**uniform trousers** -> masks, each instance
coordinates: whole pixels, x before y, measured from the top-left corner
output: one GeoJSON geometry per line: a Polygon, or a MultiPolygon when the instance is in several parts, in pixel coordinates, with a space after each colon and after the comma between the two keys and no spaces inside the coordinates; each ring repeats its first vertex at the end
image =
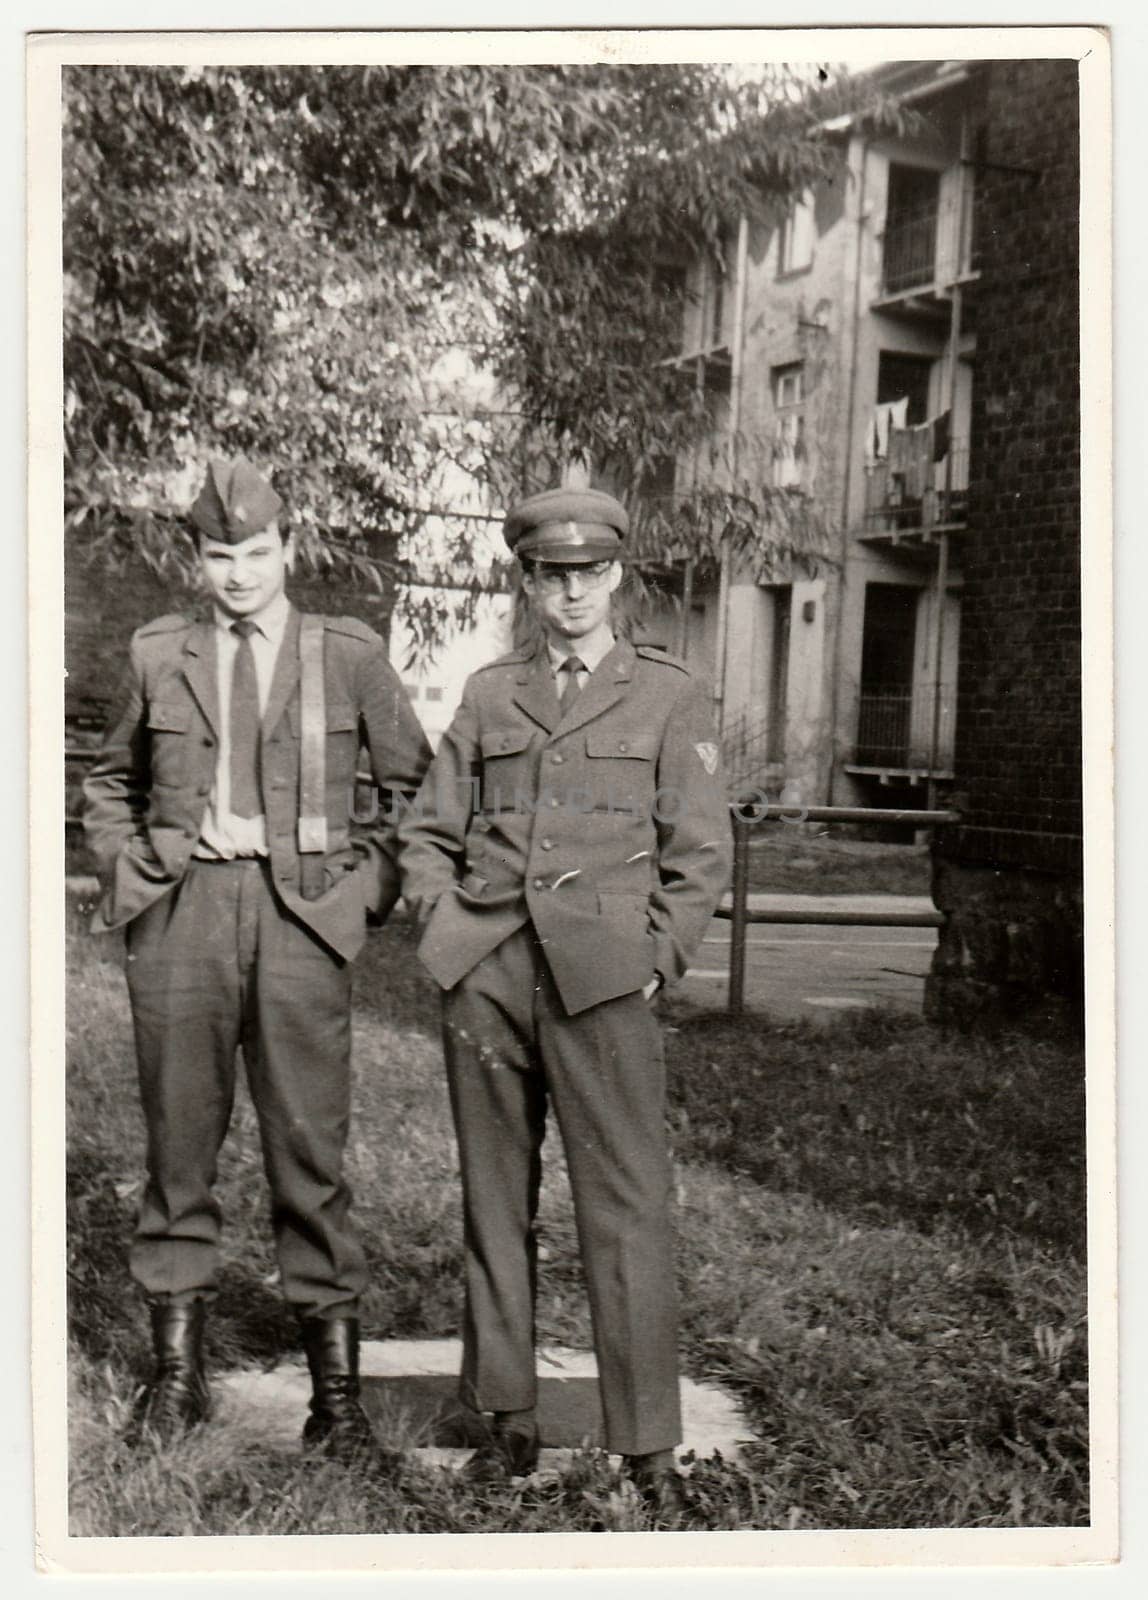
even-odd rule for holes
{"type": "Polygon", "coordinates": [[[520,1410],[536,1404],[535,1335],[536,1245],[535,1228],[547,1107],[552,1104],[565,1149],[593,1324],[607,1449],[629,1455],[670,1448],[681,1439],[677,1346],[677,1308],[670,1213],[671,1169],[665,1129],[665,1077],[660,1030],[640,991],[607,1001],[572,1016],[565,1013],[531,925],[512,934],[444,996],[444,1041],[464,1191],[466,1301],[461,1395],[476,1410],[520,1410]]]}
{"type": "Polygon", "coordinates": [[[350,970],[276,900],[266,860],[193,861],[179,887],[144,911],[127,929],[127,968],[147,1140],[147,1181],[131,1253],[132,1275],[152,1297],[179,1301],[212,1295],[218,1266],[221,1210],[214,1194],[218,1157],[233,1110],[237,1048],[242,1048],[271,1197],[271,1220],[284,1295],[304,1317],[352,1316],[367,1279],[364,1254],[348,1223],[350,1196],[342,1171],[350,1114],[350,970]]]}

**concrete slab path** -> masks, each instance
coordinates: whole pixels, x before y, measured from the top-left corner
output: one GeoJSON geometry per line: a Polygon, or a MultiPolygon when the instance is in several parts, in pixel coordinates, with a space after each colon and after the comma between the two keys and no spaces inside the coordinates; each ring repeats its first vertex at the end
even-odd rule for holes
{"type": "MultiPolygon", "coordinates": [[[[462,1410],[456,1396],[461,1356],[461,1341],[455,1340],[364,1342],[361,1353],[362,1398],[382,1443],[409,1449],[426,1464],[456,1468],[464,1464],[477,1441],[472,1416],[462,1410]]],[[[543,1444],[540,1469],[557,1468],[580,1447],[602,1445],[596,1365],[592,1353],[560,1348],[539,1350],[539,1418],[543,1444]]],[[[283,1364],[271,1370],[232,1373],[215,1385],[221,1414],[238,1432],[267,1448],[298,1448],[311,1388],[304,1364],[283,1364]]],[[[752,1433],[732,1395],[720,1388],[682,1379],[684,1441],[678,1453],[734,1460],[752,1433]]]]}

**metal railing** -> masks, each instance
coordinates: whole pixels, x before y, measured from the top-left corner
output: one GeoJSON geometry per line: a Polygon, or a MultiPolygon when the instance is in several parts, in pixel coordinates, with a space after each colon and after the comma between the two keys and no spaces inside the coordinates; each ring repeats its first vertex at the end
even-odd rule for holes
{"type": "Polygon", "coordinates": [[[972,271],[976,265],[976,248],[972,224],[975,215],[971,184],[965,183],[962,198],[950,195],[918,207],[892,210],[887,214],[883,235],[881,297],[935,290],[972,271]],[[965,211],[963,227],[958,211],[962,205],[965,211]]]}
{"type": "MultiPolygon", "coordinates": [[[[858,724],[853,760],[857,765],[922,770],[928,768],[933,752],[932,720],[936,697],[933,682],[926,681],[903,689],[862,690],[859,700],[858,724]]],[[[943,770],[947,770],[952,757],[953,734],[952,717],[954,687],[942,681],[941,718],[936,756],[943,770]]]]}
{"type": "Polygon", "coordinates": [[[887,219],[884,233],[882,287],[883,294],[890,295],[933,286],[936,276],[939,205],[935,203],[915,210],[891,214],[887,219]]]}
{"type": "MultiPolygon", "coordinates": [[[[730,970],[727,1009],[732,1016],[744,1011],[747,930],[750,924],[845,926],[943,927],[944,915],[937,911],[861,910],[765,908],[751,909],[748,904],[750,835],[753,828],[764,821],[847,823],[879,823],[919,829],[954,824],[961,819],[956,810],[899,810],[886,808],[803,806],[782,803],[732,802],[730,808],[734,845],[731,906],[719,906],[714,916],[730,922],[730,970]]],[[[65,759],[88,765],[95,757],[94,749],[65,748],[65,759]]],[[[66,816],[65,828],[81,826],[79,816],[66,816]]]]}
{"type": "Polygon", "coordinates": [[[734,791],[742,793],[755,786],[774,787],[773,781],[784,758],[784,716],[743,707],[728,717],[722,735],[722,766],[734,791]]]}
{"type": "Polygon", "coordinates": [[[864,523],[867,532],[927,531],[937,526],[964,526],[967,522],[970,449],[967,441],[959,440],[950,445],[948,464],[944,458],[927,463],[923,470],[924,481],[912,482],[909,474],[898,470],[895,463],[886,458],[866,467],[864,523]]]}
{"type": "Polygon", "coordinates": [[[748,904],[750,843],[751,830],[761,821],[774,820],[851,823],[884,823],[921,829],[956,824],[961,814],[954,810],[898,810],[887,808],[812,806],[797,808],[787,804],[749,805],[731,804],[734,851],[731,905],[719,908],[715,915],[731,922],[729,984],[727,1010],[733,1016],[744,1011],[747,930],[751,923],[779,925],[886,926],[938,928],[944,925],[944,915],[936,910],[916,912],[894,911],[847,911],[811,908],[796,911],[779,908],[751,909],[748,904]]]}

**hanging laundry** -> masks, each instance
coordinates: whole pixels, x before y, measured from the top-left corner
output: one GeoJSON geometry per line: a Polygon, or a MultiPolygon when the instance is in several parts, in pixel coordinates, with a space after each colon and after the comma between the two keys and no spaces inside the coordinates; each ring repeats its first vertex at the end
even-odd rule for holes
{"type": "Polygon", "coordinates": [[[866,465],[872,465],[877,461],[885,460],[888,456],[890,432],[892,428],[903,429],[906,424],[909,400],[906,396],[887,402],[882,402],[875,406],[871,423],[866,436],[866,465]]]}
{"type": "Polygon", "coordinates": [[[933,420],[933,461],[941,461],[948,454],[951,444],[951,411],[947,410],[933,420]]]}
{"type": "Polygon", "coordinates": [[[933,425],[931,421],[909,428],[891,428],[889,435],[888,460],[890,474],[901,478],[905,500],[920,501],[931,480],[929,474],[933,461],[934,435],[933,425]]]}

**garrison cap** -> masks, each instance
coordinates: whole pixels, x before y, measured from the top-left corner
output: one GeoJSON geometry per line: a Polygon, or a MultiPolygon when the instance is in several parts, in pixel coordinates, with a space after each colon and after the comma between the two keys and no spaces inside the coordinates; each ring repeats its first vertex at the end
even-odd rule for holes
{"type": "Polygon", "coordinates": [[[204,484],[191,509],[191,519],[200,532],[213,541],[232,544],[241,543],[262,531],[278,514],[284,502],[255,467],[242,457],[232,461],[217,459],[210,462],[204,484]]]}
{"type": "Polygon", "coordinates": [[[618,557],[629,525],[626,509],[612,496],[598,490],[558,488],[531,496],[512,507],[504,522],[504,538],[511,551],[521,560],[543,560],[567,563],[588,563],[618,557]]]}

